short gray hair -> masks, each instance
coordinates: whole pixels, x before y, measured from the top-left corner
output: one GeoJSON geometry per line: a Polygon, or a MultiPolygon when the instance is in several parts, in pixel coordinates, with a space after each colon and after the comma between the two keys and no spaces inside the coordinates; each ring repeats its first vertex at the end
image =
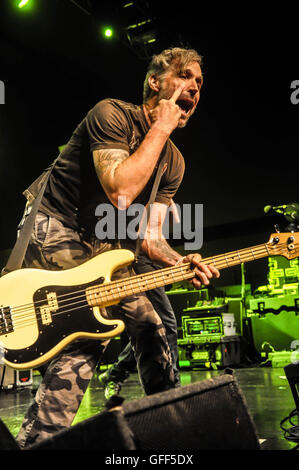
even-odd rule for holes
{"type": "Polygon", "coordinates": [[[150,97],[151,89],[148,83],[148,78],[152,75],[162,78],[164,74],[168,71],[170,67],[173,63],[177,63],[180,70],[183,70],[189,63],[193,62],[197,62],[202,66],[202,56],[199,55],[198,52],[193,49],[188,49],[184,48],[174,47],[175,48],[170,48],[163,51],[159,54],[153,56],[151,61],[148,67],[146,76],[144,81],[143,92],[143,103],[150,97]]]}

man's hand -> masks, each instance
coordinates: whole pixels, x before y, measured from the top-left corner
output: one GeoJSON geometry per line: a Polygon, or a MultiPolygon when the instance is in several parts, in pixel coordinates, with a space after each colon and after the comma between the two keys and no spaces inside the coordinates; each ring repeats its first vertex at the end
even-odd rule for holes
{"type": "Polygon", "coordinates": [[[196,275],[191,281],[193,285],[196,289],[200,289],[204,285],[206,286],[210,284],[210,279],[215,278],[219,278],[220,274],[217,268],[212,265],[208,265],[201,262],[201,255],[196,253],[197,254],[191,254],[184,257],[182,261],[191,263],[191,268],[193,268],[196,275]]]}
{"type": "MultiPolygon", "coordinates": [[[[166,204],[156,202],[152,205],[150,220],[147,226],[145,237],[141,244],[142,249],[147,255],[152,260],[163,266],[174,266],[183,263],[190,262],[193,269],[197,277],[192,278],[190,281],[196,289],[200,289],[204,285],[209,285],[211,278],[219,278],[220,274],[217,268],[212,265],[208,265],[201,262],[201,255],[197,253],[193,253],[186,256],[183,256],[174,250],[170,246],[163,236],[162,231],[162,227],[168,208],[166,204]]],[[[171,205],[176,209],[175,203],[171,199],[171,205]]]]}
{"type": "Polygon", "coordinates": [[[159,129],[162,130],[170,135],[174,129],[178,126],[182,111],[176,103],[177,100],[181,94],[185,84],[181,84],[174,92],[170,99],[161,99],[156,107],[149,111],[149,116],[152,123],[159,125],[159,129]]]}

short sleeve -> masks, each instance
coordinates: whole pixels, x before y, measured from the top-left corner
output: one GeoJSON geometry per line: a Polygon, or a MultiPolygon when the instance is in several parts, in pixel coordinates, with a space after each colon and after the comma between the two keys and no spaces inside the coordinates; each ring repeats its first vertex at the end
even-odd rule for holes
{"type": "Polygon", "coordinates": [[[129,151],[128,143],[130,135],[130,126],[125,112],[112,100],[106,99],[97,103],[89,112],[86,117],[86,126],[89,139],[90,151],[108,148],[112,148],[123,149],[129,151]]]}

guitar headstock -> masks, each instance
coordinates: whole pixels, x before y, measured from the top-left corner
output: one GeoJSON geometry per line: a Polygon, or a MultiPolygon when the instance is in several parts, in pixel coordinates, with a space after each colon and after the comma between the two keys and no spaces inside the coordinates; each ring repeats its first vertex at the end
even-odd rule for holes
{"type": "Polygon", "coordinates": [[[288,233],[277,233],[271,234],[269,241],[266,245],[270,256],[275,256],[280,255],[285,257],[288,259],[292,259],[298,257],[299,253],[299,232],[292,232],[288,233]]]}

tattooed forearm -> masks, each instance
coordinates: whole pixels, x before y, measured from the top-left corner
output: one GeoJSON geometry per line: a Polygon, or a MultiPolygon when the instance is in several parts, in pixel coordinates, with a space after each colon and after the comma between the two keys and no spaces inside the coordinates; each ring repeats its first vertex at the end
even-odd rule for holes
{"type": "Polygon", "coordinates": [[[173,265],[183,257],[169,246],[166,240],[162,238],[156,239],[150,241],[143,245],[144,248],[148,255],[152,260],[164,265],[169,266],[173,265]]]}
{"type": "Polygon", "coordinates": [[[105,176],[109,172],[114,172],[120,163],[121,163],[128,158],[129,154],[127,151],[119,149],[106,149],[102,150],[98,150],[93,152],[94,158],[94,162],[96,170],[98,177],[105,176]]]}

